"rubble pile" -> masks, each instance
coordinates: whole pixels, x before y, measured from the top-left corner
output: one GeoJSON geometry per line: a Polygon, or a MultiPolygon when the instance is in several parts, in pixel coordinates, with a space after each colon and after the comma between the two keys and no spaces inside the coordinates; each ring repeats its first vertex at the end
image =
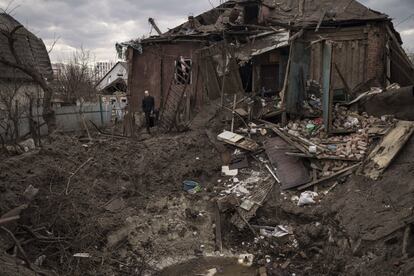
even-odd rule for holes
{"type": "Polygon", "coordinates": [[[238,177],[234,177],[226,180],[222,182],[226,190],[220,192],[219,196],[224,197],[229,195],[233,195],[237,196],[240,200],[245,200],[250,198],[251,191],[255,189],[259,183],[264,180],[262,172],[254,171],[248,169],[244,169],[239,172],[248,177],[242,181],[238,177]]]}
{"type": "Polygon", "coordinates": [[[354,161],[360,161],[365,157],[372,142],[371,136],[373,133],[369,131],[374,128],[390,128],[394,122],[385,117],[381,119],[364,114],[360,115],[350,111],[343,107],[336,107],[333,124],[336,130],[343,130],[343,134],[339,135],[328,135],[324,130],[323,119],[308,119],[300,121],[289,122],[287,126],[282,129],[286,135],[292,138],[304,148],[309,155],[317,155],[317,159],[325,159],[334,158],[339,160],[354,161]]]}

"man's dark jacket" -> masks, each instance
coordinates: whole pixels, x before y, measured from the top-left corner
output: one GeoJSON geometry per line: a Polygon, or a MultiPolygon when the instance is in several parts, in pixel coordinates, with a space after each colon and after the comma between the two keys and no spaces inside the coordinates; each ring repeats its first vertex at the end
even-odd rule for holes
{"type": "Polygon", "coordinates": [[[150,112],[154,111],[155,104],[154,97],[150,96],[146,96],[148,97],[144,97],[144,99],[142,101],[142,110],[146,113],[152,113],[150,112]]]}

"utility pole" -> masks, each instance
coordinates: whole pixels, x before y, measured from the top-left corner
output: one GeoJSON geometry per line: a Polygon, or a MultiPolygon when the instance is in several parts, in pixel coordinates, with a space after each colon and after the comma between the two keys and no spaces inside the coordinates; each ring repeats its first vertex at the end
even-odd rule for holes
{"type": "Polygon", "coordinates": [[[154,19],[153,18],[149,18],[148,21],[153,27],[157,32],[159,35],[162,35],[162,32],[161,31],[156,24],[154,19]]]}

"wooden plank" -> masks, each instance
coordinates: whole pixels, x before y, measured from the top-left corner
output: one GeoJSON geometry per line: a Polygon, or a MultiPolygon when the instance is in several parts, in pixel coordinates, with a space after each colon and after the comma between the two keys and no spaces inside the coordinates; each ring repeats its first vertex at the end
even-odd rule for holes
{"type": "Polygon", "coordinates": [[[216,202],[215,211],[215,230],[216,246],[216,250],[219,250],[217,251],[222,252],[223,248],[222,241],[221,222],[221,218],[220,211],[218,204],[218,202],[216,202]]]}
{"type": "Polygon", "coordinates": [[[383,139],[380,144],[377,145],[368,157],[367,160],[368,160],[363,170],[363,174],[368,177],[375,180],[379,179],[382,174],[389,166],[406,143],[414,132],[414,123],[407,121],[399,121],[396,125],[383,139]]]}
{"type": "Polygon", "coordinates": [[[264,120],[257,120],[259,121],[266,124],[270,128],[280,137],[289,144],[295,148],[306,154],[308,154],[308,152],[305,147],[293,141],[279,129],[277,125],[264,120]]]}
{"type": "Polygon", "coordinates": [[[328,133],[331,129],[332,121],[332,95],[331,91],[332,71],[332,43],[325,42],[323,49],[323,70],[322,75],[323,105],[323,116],[324,120],[325,128],[328,133]]]}
{"type": "Polygon", "coordinates": [[[306,158],[322,160],[327,160],[346,161],[355,162],[359,159],[342,157],[337,156],[321,155],[314,155],[301,153],[289,152],[284,153],[289,156],[299,157],[302,158],[306,158]]]}
{"type": "Polygon", "coordinates": [[[336,62],[334,65],[337,72],[342,82],[345,87],[348,94],[350,94],[351,90],[344,76],[341,72],[336,62]]]}
{"type": "Polygon", "coordinates": [[[348,174],[352,173],[352,171],[356,169],[360,166],[361,166],[361,163],[359,163],[354,165],[337,172],[329,176],[318,180],[302,186],[298,187],[298,190],[304,190],[306,189],[322,183],[332,179],[336,177],[338,177],[344,174],[348,173],[348,174]]]}
{"type": "Polygon", "coordinates": [[[234,138],[229,139],[223,136],[223,135],[227,133],[232,133],[225,131],[216,138],[220,141],[240,148],[249,151],[254,152],[260,149],[260,146],[253,140],[249,138],[236,134],[233,133],[235,138],[233,139],[234,138]]]}
{"type": "Polygon", "coordinates": [[[4,224],[20,219],[20,216],[11,216],[13,217],[1,218],[0,219],[0,225],[4,224]]]}

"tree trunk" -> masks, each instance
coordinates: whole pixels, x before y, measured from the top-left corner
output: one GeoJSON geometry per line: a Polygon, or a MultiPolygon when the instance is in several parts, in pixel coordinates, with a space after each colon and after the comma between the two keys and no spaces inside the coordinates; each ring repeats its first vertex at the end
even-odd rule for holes
{"type": "Polygon", "coordinates": [[[57,129],[55,112],[52,107],[52,101],[53,91],[50,87],[46,86],[48,87],[43,87],[44,92],[43,107],[43,112],[42,116],[47,125],[48,129],[48,134],[51,134],[57,129]]]}

